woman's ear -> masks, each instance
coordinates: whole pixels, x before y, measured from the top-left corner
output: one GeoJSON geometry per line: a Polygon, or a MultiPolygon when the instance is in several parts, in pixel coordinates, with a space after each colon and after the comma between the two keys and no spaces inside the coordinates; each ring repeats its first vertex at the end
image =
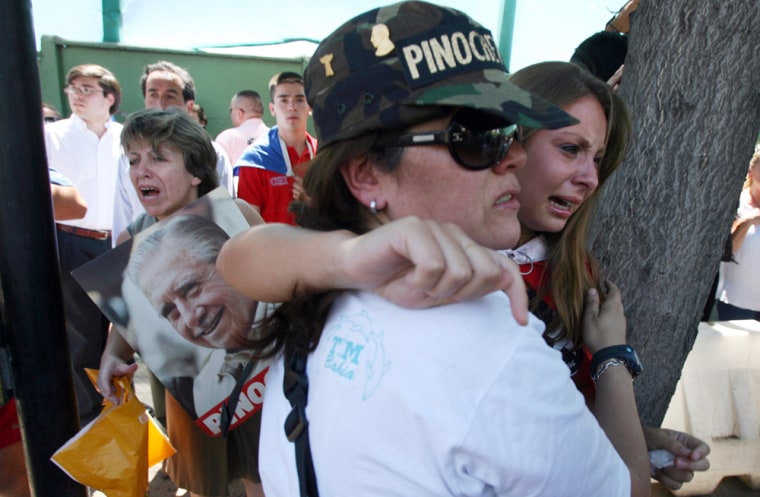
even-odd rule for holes
{"type": "Polygon", "coordinates": [[[341,173],[348,188],[356,199],[361,203],[368,207],[374,201],[378,211],[382,209],[386,206],[385,192],[386,184],[385,178],[387,175],[379,171],[369,159],[365,156],[352,158],[341,169],[341,173]]]}

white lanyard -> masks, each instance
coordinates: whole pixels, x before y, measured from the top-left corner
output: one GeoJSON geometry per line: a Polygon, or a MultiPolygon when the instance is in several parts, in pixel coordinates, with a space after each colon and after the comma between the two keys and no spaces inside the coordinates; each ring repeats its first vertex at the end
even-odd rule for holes
{"type": "MultiPolygon", "coordinates": [[[[283,155],[287,170],[286,176],[290,177],[294,176],[291,162],[286,144],[282,138],[278,136],[279,141],[281,149],[283,155]]],[[[315,152],[313,148],[312,144],[307,138],[305,141],[309,152],[309,156],[310,160],[313,159],[315,152]]]]}

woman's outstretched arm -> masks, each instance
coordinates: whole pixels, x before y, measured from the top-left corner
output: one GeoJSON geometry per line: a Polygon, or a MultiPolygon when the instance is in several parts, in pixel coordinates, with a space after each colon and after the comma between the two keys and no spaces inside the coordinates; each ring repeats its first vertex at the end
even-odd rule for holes
{"type": "Polygon", "coordinates": [[[517,266],[505,256],[475,243],[456,226],[409,217],[386,224],[361,236],[347,231],[317,232],[280,224],[271,224],[255,227],[234,237],[224,245],[217,261],[218,269],[232,286],[242,293],[256,300],[271,302],[287,301],[298,295],[334,289],[359,289],[372,291],[401,306],[413,308],[428,307],[473,298],[498,290],[505,290],[510,297],[515,318],[521,323],[527,323],[527,297],[517,266]]]}

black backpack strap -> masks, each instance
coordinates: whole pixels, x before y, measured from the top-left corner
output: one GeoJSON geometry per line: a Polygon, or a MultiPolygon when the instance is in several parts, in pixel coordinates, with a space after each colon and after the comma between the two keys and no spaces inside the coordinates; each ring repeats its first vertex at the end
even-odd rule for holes
{"type": "Polygon", "coordinates": [[[318,497],[317,482],[310,447],[308,433],[308,423],[305,412],[308,398],[308,378],[306,374],[307,357],[303,354],[295,352],[285,360],[285,372],[283,382],[284,393],[291,405],[292,409],[286,419],[284,427],[286,435],[289,441],[295,444],[296,467],[299,480],[300,497],[318,497]]]}
{"type": "Polygon", "coordinates": [[[222,438],[226,438],[231,424],[234,418],[234,414],[236,409],[243,386],[246,380],[251,373],[256,362],[254,359],[249,359],[245,367],[240,375],[237,379],[231,394],[221,407],[220,428],[222,438]]]}

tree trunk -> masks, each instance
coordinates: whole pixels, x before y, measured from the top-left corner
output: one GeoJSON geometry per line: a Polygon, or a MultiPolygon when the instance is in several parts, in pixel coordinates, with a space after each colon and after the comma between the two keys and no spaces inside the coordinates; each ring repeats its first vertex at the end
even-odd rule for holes
{"type": "Polygon", "coordinates": [[[644,373],[636,382],[636,395],[643,422],[658,426],[665,414],[685,360],[696,337],[698,323],[719,265],[719,259],[737,207],[740,190],[760,127],[760,30],[756,29],[760,13],[759,0],[643,0],[632,19],[625,73],[619,94],[628,102],[634,125],[633,141],[626,160],[605,187],[590,237],[591,248],[607,271],[607,276],[622,289],[629,326],[629,339],[644,363],[644,373]]]}

